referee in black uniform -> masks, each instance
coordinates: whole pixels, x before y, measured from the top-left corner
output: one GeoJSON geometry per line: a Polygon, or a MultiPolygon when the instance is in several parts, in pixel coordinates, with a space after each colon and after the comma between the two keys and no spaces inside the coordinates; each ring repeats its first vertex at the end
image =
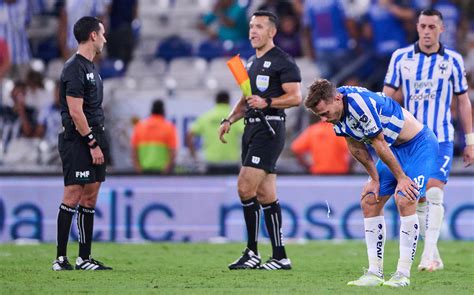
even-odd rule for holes
{"type": "Polygon", "coordinates": [[[102,108],[103,92],[103,85],[97,69],[92,61],[96,55],[101,52],[106,42],[104,26],[99,19],[87,16],[80,19],[74,24],[74,35],[78,43],[78,51],[66,62],[61,74],[60,97],[62,122],[64,130],[59,136],[58,147],[63,166],[64,182],[64,193],[62,202],[59,208],[57,224],[57,254],[52,269],[56,271],[73,269],[67,258],[67,245],[72,220],[77,208],[77,218],[79,245],[79,256],[76,261],[75,269],[84,270],[107,270],[111,268],[90,257],[95,207],[101,182],[105,181],[106,169],[103,156],[108,154],[108,146],[104,134],[104,113],[102,108]]]}
{"type": "Polygon", "coordinates": [[[247,230],[248,238],[247,247],[240,258],[228,266],[232,269],[252,269],[257,268],[269,270],[291,269],[291,263],[286,254],[281,230],[282,224],[281,208],[276,196],[276,162],[284,146],[285,140],[285,114],[284,109],[300,105],[302,99],[300,87],[301,78],[299,69],[292,58],[286,53],[274,45],[273,39],[277,31],[277,19],[275,15],[267,11],[257,11],[251,16],[249,36],[251,44],[256,50],[256,54],[249,59],[246,66],[249,74],[253,96],[247,97],[242,97],[234,107],[228,117],[222,120],[219,130],[220,139],[225,143],[224,135],[229,132],[231,124],[244,117],[246,124],[242,140],[242,166],[238,179],[238,192],[242,203],[247,230]],[[270,237],[273,255],[267,262],[261,265],[261,260],[257,247],[258,232],[260,219],[260,207],[263,208],[266,227],[270,237]]]}

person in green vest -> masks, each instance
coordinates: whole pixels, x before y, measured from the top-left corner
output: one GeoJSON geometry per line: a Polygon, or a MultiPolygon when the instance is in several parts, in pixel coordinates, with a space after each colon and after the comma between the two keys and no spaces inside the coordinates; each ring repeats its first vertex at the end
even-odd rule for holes
{"type": "Polygon", "coordinates": [[[227,144],[222,145],[216,134],[216,126],[219,126],[221,120],[227,116],[231,109],[229,95],[227,91],[219,91],[216,96],[216,105],[210,110],[199,117],[192,125],[186,137],[186,144],[193,159],[197,161],[196,140],[197,136],[201,137],[204,158],[207,166],[206,173],[211,174],[236,174],[239,172],[240,152],[240,146],[241,136],[243,132],[244,126],[242,122],[234,124],[232,129],[226,138],[227,144]]]}

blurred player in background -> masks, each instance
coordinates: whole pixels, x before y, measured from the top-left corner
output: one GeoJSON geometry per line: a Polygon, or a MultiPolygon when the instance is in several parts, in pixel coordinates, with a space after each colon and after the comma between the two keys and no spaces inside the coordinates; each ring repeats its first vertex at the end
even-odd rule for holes
{"type": "Polygon", "coordinates": [[[439,11],[432,9],[428,9],[421,12],[418,19],[417,28],[419,41],[412,45],[399,49],[393,53],[385,79],[385,85],[383,91],[386,95],[399,98],[398,101],[420,121],[434,132],[439,142],[439,151],[434,172],[430,175],[427,186],[426,198],[420,199],[417,212],[420,219],[421,233],[425,240],[424,250],[418,269],[434,271],[444,268],[437,246],[444,215],[444,187],[447,182],[452,165],[454,130],[451,120],[451,112],[450,108],[453,98],[458,98],[459,117],[465,136],[464,162],[467,167],[474,162],[474,134],[472,130],[472,122],[471,105],[468,95],[468,88],[462,56],[454,50],[446,48],[439,42],[441,33],[444,31],[443,18],[439,11]],[[403,95],[397,95],[400,89],[403,95]]]}
{"type": "Polygon", "coordinates": [[[417,199],[424,194],[427,180],[435,162],[438,149],[438,145],[433,132],[416,120],[411,114],[390,98],[382,94],[372,92],[360,87],[345,86],[337,88],[327,80],[316,80],[310,87],[305,103],[306,107],[320,117],[322,121],[334,124],[334,130],[337,135],[346,137],[350,152],[367,170],[369,178],[361,194],[361,205],[364,217],[365,238],[369,262],[369,270],[357,280],[349,282],[348,285],[363,286],[381,286],[402,287],[410,285],[410,270],[415,255],[419,230],[419,224],[416,212],[417,199]],[[386,228],[383,212],[384,205],[393,193],[401,219],[400,234],[400,254],[396,271],[389,280],[384,282],[383,273],[383,256],[386,228]],[[371,145],[380,159],[374,163],[366,145],[371,145]]]}
{"type": "Polygon", "coordinates": [[[238,179],[238,192],[243,208],[248,237],[247,247],[240,258],[228,266],[231,269],[252,269],[259,268],[268,270],[291,269],[291,263],[286,254],[282,234],[282,221],[281,208],[276,195],[276,162],[283,149],[285,141],[285,114],[284,109],[299,105],[301,101],[300,83],[301,79],[300,72],[293,59],[279,48],[274,45],[273,39],[277,31],[277,16],[267,11],[257,11],[251,16],[249,37],[252,47],[256,49],[256,54],[249,59],[246,66],[250,79],[252,96],[241,98],[227,117],[221,121],[219,132],[220,139],[225,143],[224,135],[230,131],[231,125],[244,117],[245,127],[242,142],[242,167],[238,179]],[[266,227],[271,241],[273,254],[267,262],[260,266],[261,259],[258,253],[257,244],[260,220],[260,205],[263,209],[266,227]],[[270,126],[274,133],[270,133],[270,126]]]}

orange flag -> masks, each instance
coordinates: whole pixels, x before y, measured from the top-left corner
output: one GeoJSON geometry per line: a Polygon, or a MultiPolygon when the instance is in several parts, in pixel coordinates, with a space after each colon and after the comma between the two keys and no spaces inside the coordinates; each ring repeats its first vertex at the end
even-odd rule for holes
{"type": "Polygon", "coordinates": [[[251,96],[252,94],[249,76],[241,60],[239,55],[237,55],[233,57],[228,61],[227,60],[227,65],[232,73],[237,83],[240,87],[242,91],[245,96],[251,96]]]}

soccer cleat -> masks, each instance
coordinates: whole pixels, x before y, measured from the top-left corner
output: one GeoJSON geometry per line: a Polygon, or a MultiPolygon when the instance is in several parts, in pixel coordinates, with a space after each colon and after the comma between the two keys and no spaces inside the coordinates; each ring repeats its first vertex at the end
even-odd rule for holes
{"type": "Polygon", "coordinates": [[[52,270],[56,271],[73,270],[73,268],[71,264],[69,262],[66,256],[60,256],[55,260],[53,261],[52,270]]]}
{"type": "Polygon", "coordinates": [[[256,254],[251,250],[247,248],[242,252],[243,255],[238,259],[229,265],[228,267],[230,270],[249,269],[256,269],[260,266],[261,260],[260,255],[256,254]]]}
{"type": "Polygon", "coordinates": [[[374,286],[380,286],[384,284],[384,282],[383,277],[381,277],[371,272],[367,271],[358,279],[353,281],[348,282],[347,285],[352,286],[361,286],[365,287],[365,286],[369,287],[374,286]]]}
{"type": "Polygon", "coordinates": [[[83,260],[80,256],[76,260],[75,270],[112,270],[112,268],[104,265],[103,263],[91,258],[83,260]]]}
{"type": "Polygon", "coordinates": [[[291,270],[292,268],[290,259],[286,258],[279,260],[272,258],[270,258],[270,259],[260,266],[259,269],[264,270],[291,270]]]}
{"type": "Polygon", "coordinates": [[[402,272],[396,271],[389,280],[383,283],[384,286],[395,287],[405,287],[409,285],[410,283],[410,281],[408,277],[401,273],[402,272]]]}

